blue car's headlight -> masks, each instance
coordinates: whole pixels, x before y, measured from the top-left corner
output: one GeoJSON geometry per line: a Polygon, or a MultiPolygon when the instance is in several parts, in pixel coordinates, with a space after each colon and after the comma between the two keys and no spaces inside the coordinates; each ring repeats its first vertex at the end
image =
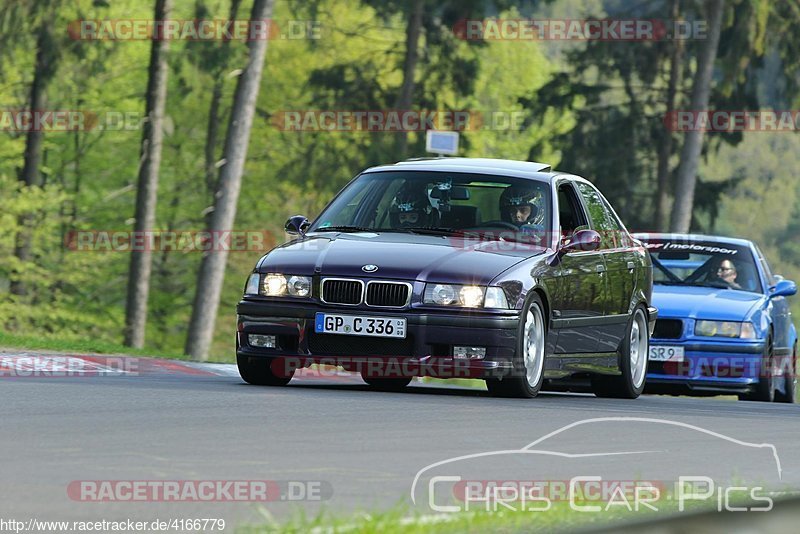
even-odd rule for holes
{"type": "Polygon", "coordinates": [[[311,277],[292,275],[286,275],[278,273],[270,273],[263,275],[256,273],[252,273],[248,279],[245,290],[245,295],[311,297],[311,277]]]}
{"type": "Polygon", "coordinates": [[[698,320],[695,324],[695,335],[711,337],[724,337],[733,338],[752,339],[756,338],[754,325],[749,322],[719,321],[705,320],[698,320]]]}
{"type": "Polygon", "coordinates": [[[479,307],[507,309],[508,303],[502,288],[469,285],[447,284],[429,284],[425,285],[423,300],[424,304],[429,304],[475,308],[479,307]]]}

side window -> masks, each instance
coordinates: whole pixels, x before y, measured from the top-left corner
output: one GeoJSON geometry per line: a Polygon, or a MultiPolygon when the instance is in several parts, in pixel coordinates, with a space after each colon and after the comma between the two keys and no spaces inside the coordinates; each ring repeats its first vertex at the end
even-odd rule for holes
{"type": "Polygon", "coordinates": [[[766,281],[769,286],[775,285],[776,281],[770,269],[765,257],[760,249],[757,245],[756,248],[758,259],[761,264],[766,277],[766,281]]]}
{"type": "Polygon", "coordinates": [[[627,248],[632,247],[633,245],[632,239],[616,214],[606,199],[601,195],[607,216],[613,226],[614,226],[615,230],[614,234],[617,242],[617,246],[627,248]]]}
{"type": "Polygon", "coordinates": [[[558,202],[560,229],[561,236],[566,237],[570,236],[578,229],[582,226],[586,226],[587,224],[584,214],[573,187],[568,184],[561,184],[558,188],[558,202]]]}
{"type": "Polygon", "coordinates": [[[600,233],[601,237],[601,244],[602,248],[609,249],[617,248],[623,246],[620,240],[622,229],[614,218],[612,213],[607,209],[604,200],[594,187],[589,184],[581,182],[575,182],[586,204],[591,222],[592,228],[600,233]]]}

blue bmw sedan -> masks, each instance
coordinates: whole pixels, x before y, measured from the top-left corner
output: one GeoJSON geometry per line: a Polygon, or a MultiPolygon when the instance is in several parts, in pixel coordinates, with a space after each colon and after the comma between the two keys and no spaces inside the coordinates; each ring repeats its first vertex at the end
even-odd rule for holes
{"type": "Polygon", "coordinates": [[[795,283],[773,274],[761,250],[751,241],[733,238],[678,234],[635,234],[649,250],[654,268],[653,301],[659,312],[649,351],[648,391],[677,393],[686,391],[723,394],[736,394],[743,400],[795,402],[797,337],[787,298],[797,292],[795,283]]]}

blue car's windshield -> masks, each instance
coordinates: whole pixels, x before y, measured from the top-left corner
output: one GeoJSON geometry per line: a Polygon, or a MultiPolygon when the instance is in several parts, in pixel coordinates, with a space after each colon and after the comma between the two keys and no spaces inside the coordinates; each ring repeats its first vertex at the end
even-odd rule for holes
{"type": "Polygon", "coordinates": [[[672,285],[686,285],[716,287],[743,291],[762,292],[762,287],[752,252],[749,248],[726,243],[680,240],[643,240],[651,255],[653,262],[653,280],[655,284],[672,285]]]}
{"type": "Polygon", "coordinates": [[[549,184],[542,181],[500,176],[457,173],[410,171],[366,173],[348,186],[319,216],[308,231],[313,232],[336,231],[410,231],[414,232],[499,231],[525,233],[532,236],[548,236],[551,229],[552,214],[549,184]]]}

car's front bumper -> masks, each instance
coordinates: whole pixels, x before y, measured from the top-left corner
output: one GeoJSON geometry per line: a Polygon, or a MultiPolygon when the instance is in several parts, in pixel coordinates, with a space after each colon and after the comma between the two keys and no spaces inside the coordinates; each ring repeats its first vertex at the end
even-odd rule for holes
{"type": "Polygon", "coordinates": [[[734,340],[714,341],[695,339],[659,339],[653,338],[650,346],[682,346],[684,350],[684,361],[670,361],[664,362],[650,361],[647,377],[648,390],[655,391],[668,389],[672,386],[696,391],[741,393],[749,391],[758,383],[761,376],[765,371],[762,364],[765,340],[734,340]]]}
{"type": "Polygon", "coordinates": [[[441,378],[480,378],[504,376],[512,371],[512,360],[516,349],[519,318],[517,311],[404,309],[400,310],[381,310],[323,305],[319,303],[302,303],[244,299],[237,305],[237,357],[242,358],[272,360],[271,366],[282,365],[288,371],[315,363],[342,366],[349,370],[364,371],[373,376],[431,376],[441,378]],[[317,312],[407,318],[407,334],[405,339],[399,339],[314,333],[314,317],[317,312]],[[486,347],[486,356],[482,359],[453,358],[453,346],[486,347]],[[251,346],[248,334],[276,335],[278,347],[273,349],[251,346]]]}

